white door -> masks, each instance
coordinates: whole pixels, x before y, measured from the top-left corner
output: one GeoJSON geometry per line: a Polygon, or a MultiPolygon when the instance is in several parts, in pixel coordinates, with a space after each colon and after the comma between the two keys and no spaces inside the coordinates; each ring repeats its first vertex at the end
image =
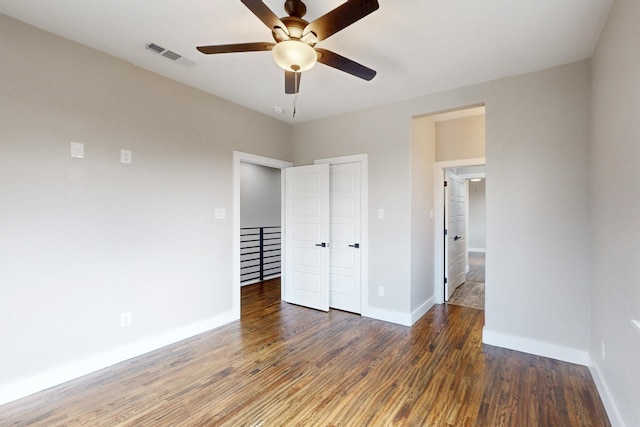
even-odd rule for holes
{"type": "Polygon", "coordinates": [[[329,164],[320,164],[285,169],[285,301],[328,312],[329,303],[329,164]]]}
{"type": "Polygon", "coordinates": [[[330,307],[356,313],[361,313],[361,285],[360,280],[361,260],[360,251],[361,228],[360,224],[361,212],[361,163],[353,163],[330,165],[330,248],[329,287],[330,307]]]}
{"type": "Polygon", "coordinates": [[[455,289],[465,281],[465,267],[466,241],[464,180],[450,171],[446,171],[445,204],[445,229],[446,233],[445,248],[445,298],[447,302],[455,290],[455,289]]]}

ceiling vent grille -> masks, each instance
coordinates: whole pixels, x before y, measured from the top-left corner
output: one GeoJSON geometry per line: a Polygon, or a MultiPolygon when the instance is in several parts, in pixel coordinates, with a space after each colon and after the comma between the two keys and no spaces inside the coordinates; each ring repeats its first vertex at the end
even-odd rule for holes
{"type": "Polygon", "coordinates": [[[146,49],[152,52],[160,55],[174,62],[176,62],[188,67],[194,67],[198,63],[191,59],[185,57],[173,51],[167,49],[154,43],[146,43],[146,49]]]}
{"type": "Polygon", "coordinates": [[[164,48],[153,43],[150,43],[146,45],[146,48],[156,53],[161,53],[167,49],[164,49],[164,48]]]}
{"type": "Polygon", "coordinates": [[[169,50],[165,50],[161,55],[173,61],[175,61],[182,57],[182,56],[174,52],[169,50]]]}

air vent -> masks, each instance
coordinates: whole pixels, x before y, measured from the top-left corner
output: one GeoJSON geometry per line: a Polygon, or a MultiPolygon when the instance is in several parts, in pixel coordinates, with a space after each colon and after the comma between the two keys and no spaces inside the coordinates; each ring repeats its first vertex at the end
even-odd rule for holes
{"type": "Polygon", "coordinates": [[[198,64],[196,61],[192,60],[181,55],[173,51],[167,49],[154,43],[146,43],[146,49],[152,52],[160,55],[170,60],[181,64],[188,67],[193,67],[198,64]]]}
{"type": "Polygon", "coordinates": [[[190,59],[183,56],[180,57],[180,58],[175,61],[187,67],[193,67],[198,64],[197,63],[196,61],[190,59]]]}
{"type": "Polygon", "coordinates": [[[157,53],[161,53],[167,49],[164,49],[164,48],[157,45],[153,43],[150,43],[146,45],[146,48],[157,53]]]}
{"type": "Polygon", "coordinates": [[[161,55],[171,60],[175,61],[180,58],[182,57],[182,56],[172,51],[168,50],[164,51],[161,55]]]}

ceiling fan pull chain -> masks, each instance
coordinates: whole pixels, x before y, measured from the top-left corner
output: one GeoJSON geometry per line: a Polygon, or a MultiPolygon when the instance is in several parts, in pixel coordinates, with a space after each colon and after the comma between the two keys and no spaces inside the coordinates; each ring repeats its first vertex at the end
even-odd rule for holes
{"type": "Polygon", "coordinates": [[[294,85],[295,91],[293,105],[293,118],[295,118],[296,112],[296,107],[298,92],[298,72],[295,72],[294,75],[294,81],[295,87],[294,85]]]}

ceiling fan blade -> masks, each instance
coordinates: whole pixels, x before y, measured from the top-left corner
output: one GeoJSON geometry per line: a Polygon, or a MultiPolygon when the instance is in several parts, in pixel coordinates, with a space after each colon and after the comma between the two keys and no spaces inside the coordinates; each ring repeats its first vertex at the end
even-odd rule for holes
{"type": "Polygon", "coordinates": [[[347,2],[338,7],[307,25],[303,32],[305,34],[311,31],[317,35],[318,41],[325,39],[359,20],[378,9],[379,5],[377,0],[348,0],[347,2]]]}
{"type": "Polygon", "coordinates": [[[285,71],[285,94],[295,94],[299,92],[300,87],[301,73],[299,72],[285,71]]]}
{"type": "Polygon", "coordinates": [[[264,51],[271,50],[276,43],[264,42],[255,42],[253,43],[227,44],[227,45],[198,46],[197,50],[205,54],[211,54],[228,53],[241,52],[264,51]]]}
{"type": "Polygon", "coordinates": [[[241,2],[257,16],[269,29],[273,31],[277,27],[283,29],[288,34],[287,28],[277,16],[273,13],[269,7],[260,0],[241,0],[241,2]]]}
{"type": "Polygon", "coordinates": [[[324,49],[316,48],[315,50],[319,53],[318,57],[318,61],[324,64],[355,76],[368,81],[374,78],[377,73],[376,71],[331,51],[324,49]]]}

